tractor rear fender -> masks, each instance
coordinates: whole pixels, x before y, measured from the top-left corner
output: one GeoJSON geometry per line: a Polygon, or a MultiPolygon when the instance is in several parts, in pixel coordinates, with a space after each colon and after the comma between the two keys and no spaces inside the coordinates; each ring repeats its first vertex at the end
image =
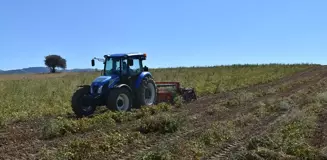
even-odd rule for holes
{"type": "Polygon", "coordinates": [[[81,88],[92,87],[90,85],[78,85],[77,88],[81,88]]]}
{"type": "Polygon", "coordinates": [[[149,72],[142,72],[138,77],[135,83],[136,84],[134,84],[136,89],[139,88],[144,77],[148,77],[146,76],[152,77],[152,74],[149,72]]]}

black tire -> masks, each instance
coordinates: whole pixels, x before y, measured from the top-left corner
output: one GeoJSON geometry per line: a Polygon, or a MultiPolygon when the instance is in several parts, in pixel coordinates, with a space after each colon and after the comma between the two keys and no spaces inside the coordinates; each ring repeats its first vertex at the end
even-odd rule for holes
{"type": "MultiPolygon", "coordinates": [[[[140,108],[142,106],[147,106],[154,105],[156,103],[157,95],[157,87],[152,77],[148,76],[146,78],[145,76],[141,83],[140,88],[137,89],[136,96],[136,104],[135,102],[136,108],[140,108]],[[150,96],[154,96],[152,101],[148,102],[146,100],[147,93],[146,93],[149,86],[147,85],[151,85],[153,86],[153,90],[151,91],[154,93],[150,93],[150,96]]],[[[151,89],[147,91],[150,91],[151,90],[151,89]]]]}
{"type": "Polygon", "coordinates": [[[85,86],[80,88],[73,94],[72,99],[72,109],[74,113],[75,113],[77,117],[82,118],[80,117],[88,116],[94,113],[96,109],[96,106],[88,106],[90,107],[86,109],[85,105],[84,107],[83,104],[83,99],[82,101],[83,96],[89,94],[90,92],[90,86],[85,86]]]}
{"type": "Polygon", "coordinates": [[[121,88],[119,88],[111,89],[108,97],[107,98],[107,108],[114,111],[130,111],[132,107],[132,102],[133,104],[131,93],[127,88],[123,87],[121,88]],[[119,108],[119,106],[121,106],[124,105],[123,108],[119,108]],[[128,105],[127,103],[128,101],[128,105]]]}

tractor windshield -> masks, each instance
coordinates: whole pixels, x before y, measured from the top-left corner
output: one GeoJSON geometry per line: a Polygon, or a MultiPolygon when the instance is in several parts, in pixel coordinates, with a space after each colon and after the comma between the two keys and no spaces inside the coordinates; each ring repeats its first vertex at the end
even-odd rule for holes
{"type": "Polygon", "coordinates": [[[108,76],[114,74],[119,75],[120,73],[120,58],[108,58],[107,60],[106,58],[104,72],[104,76],[108,76]]]}

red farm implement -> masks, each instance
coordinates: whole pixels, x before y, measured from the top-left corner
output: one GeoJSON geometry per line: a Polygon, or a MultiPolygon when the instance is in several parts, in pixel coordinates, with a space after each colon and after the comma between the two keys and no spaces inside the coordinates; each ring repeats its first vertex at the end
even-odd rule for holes
{"type": "Polygon", "coordinates": [[[157,97],[157,103],[164,102],[170,103],[174,103],[174,98],[180,96],[184,102],[190,102],[197,99],[196,94],[194,88],[182,88],[179,82],[155,82],[158,90],[157,97]]]}

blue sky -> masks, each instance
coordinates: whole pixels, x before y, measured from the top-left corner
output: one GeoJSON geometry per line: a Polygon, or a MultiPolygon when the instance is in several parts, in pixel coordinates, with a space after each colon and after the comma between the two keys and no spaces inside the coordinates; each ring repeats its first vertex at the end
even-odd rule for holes
{"type": "Polygon", "coordinates": [[[91,68],[90,61],[93,57],[101,57],[105,54],[125,52],[145,52],[149,55],[146,63],[148,67],[216,65],[240,63],[298,63],[305,62],[312,63],[327,64],[327,0],[272,0],[268,1],[258,0],[118,0],[95,0],[91,1],[81,0],[0,0],[0,69],[4,70],[36,66],[44,66],[44,57],[49,54],[58,54],[67,59],[67,68],[91,68]]]}

